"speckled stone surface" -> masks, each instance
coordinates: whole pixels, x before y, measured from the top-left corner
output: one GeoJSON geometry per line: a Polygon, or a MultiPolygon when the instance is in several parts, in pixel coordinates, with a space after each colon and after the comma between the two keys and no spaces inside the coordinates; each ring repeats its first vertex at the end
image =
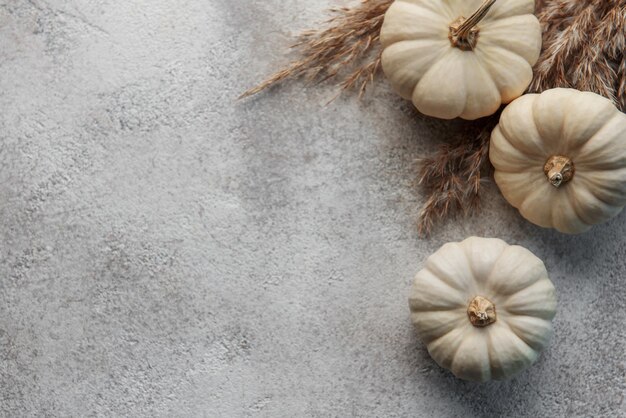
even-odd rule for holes
{"type": "Polygon", "coordinates": [[[360,103],[348,96],[326,105],[336,92],[332,85],[307,88],[295,82],[251,100],[236,102],[237,95],[289,59],[286,50],[293,34],[323,18],[322,10],[338,2],[318,0],[100,0],[3,0],[0,9],[0,416],[25,416],[392,417],[625,417],[625,344],[626,213],[582,236],[567,236],[530,225],[507,205],[494,186],[488,186],[482,213],[470,220],[449,222],[429,240],[418,239],[414,222],[423,199],[414,186],[416,161],[464,126],[457,122],[436,122],[418,115],[382,82],[360,103]],[[411,328],[407,300],[409,284],[427,256],[444,243],[474,235],[496,237],[528,247],[545,262],[558,291],[559,307],[553,340],[536,365],[509,381],[475,384],[459,381],[432,361],[411,328]]]}

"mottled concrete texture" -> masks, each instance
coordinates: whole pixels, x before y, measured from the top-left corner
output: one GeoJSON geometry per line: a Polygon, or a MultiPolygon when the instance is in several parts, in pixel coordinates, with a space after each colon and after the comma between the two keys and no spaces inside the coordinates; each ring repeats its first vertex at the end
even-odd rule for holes
{"type": "Polygon", "coordinates": [[[431,121],[418,115],[382,83],[360,103],[347,96],[325,106],[336,90],[330,85],[307,89],[296,82],[244,102],[234,100],[240,92],[289,59],[285,49],[293,34],[323,17],[321,12],[336,0],[3,0],[0,9],[0,416],[23,416],[394,417],[625,417],[625,335],[626,213],[582,236],[566,236],[529,225],[504,201],[494,186],[488,186],[483,213],[468,221],[450,222],[428,240],[419,239],[414,225],[422,198],[414,187],[415,160],[448,138],[464,124],[431,121]],[[425,257],[445,242],[472,235],[493,236],[527,247],[544,260],[558,290],[559,306],[552,343],[535,366],[510,381],[478,385],[459,381],[431,360],[410,325],[407,299],[409,284],[425,257]]]}

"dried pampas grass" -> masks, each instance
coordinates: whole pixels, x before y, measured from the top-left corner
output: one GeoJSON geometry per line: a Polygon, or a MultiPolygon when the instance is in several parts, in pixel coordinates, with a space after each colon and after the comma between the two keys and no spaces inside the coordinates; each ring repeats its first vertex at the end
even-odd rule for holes
{"type": "Polygon", "coordinates": [[[491,176],[492,169],[489,159],[489,143],[491,132],[498,122],[500,113],[482,119],[463,130],[451,144],[442,145],[437,153],[433,156],[422,160],[420,165],[419,182],[427,198],[418,218],[418,231],[421,236],[428,236],[437,222],[459,214],[465,216],[470,215],[478,209],[480,204],[480,194],[483,182],[491,176]]]}
{"type": "Polygon", "coordinates": [[[329,11],[335,15],[325,22],[325,27],[306,31],[300,35],[298,41],[292,48],[296,49],[301,58],[274,74],[258,85],[243,93],[239,98],[244,98],[258,93],[287,79],[294,78],[304,78],[310,81],[323,81],[334,78],[342,90],[356,90],[361,97],[379,70],[381,49],[379,42],[379,36],[385,13],[394,0],[362,0],[359,4],[353,7],[334,8],[329,11]]]}
{"type": "Polygon", "coordinates": [[[584,91],[591,91],[611,99],[621,111],[626,111],[626,66],[624,52],[626,48],[626,0],[547,0],[538,15],[543,29],[543,50],[535,69],[534,80],[529,88],[529,92],[539,92],[556,87],[569,87],[584,91]]]}

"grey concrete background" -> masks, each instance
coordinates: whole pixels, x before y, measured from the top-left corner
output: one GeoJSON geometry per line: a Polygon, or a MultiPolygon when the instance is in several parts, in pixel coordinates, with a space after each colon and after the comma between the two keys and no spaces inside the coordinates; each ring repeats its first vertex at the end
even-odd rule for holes
{"type": "Polygon", "coordinates": [[[505,417],[625,416],[625,335],[626,213],[582,236],[566,236],[529,225],[503,200],[495,187],[489,185],[483,213],[470,220],[447,223],[429,240],[418,239],[414,222],[423,199],[413,186],[416,161],[464,125],[421,118],[382,83],[360,103],[347,96],[325,106],[336,90],[331,86],[305,88],[296,82],[246,102],[235,102],[238,94],[286,61],[291,35],[323,18],[322,10],[335,3],[324,0],[100,0],[3,0],[0,5],[0,415],[10,417],[24,416],[397,417],[505,417]],[[463,382],[436,366],[412,332],[407,304],[408,284],[426,256],[445,243],[472,235],[493,236],[528,247],[545,261],[558,292],[559,306],[552,343],[536,365],[512,380],[479,385],[463,382]]]}

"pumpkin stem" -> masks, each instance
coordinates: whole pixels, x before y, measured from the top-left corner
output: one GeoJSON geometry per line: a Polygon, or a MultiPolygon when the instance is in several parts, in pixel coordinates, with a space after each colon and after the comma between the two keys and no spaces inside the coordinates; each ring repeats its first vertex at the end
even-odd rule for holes
{"type": "Polygon", "coordinates": [[[571,181],[575,173],[575,167],[573,162],[569,157],[557,155],[553,155],[547,160],[544,166],[544,172],[549,181],[554,187],[558,188],[563,184],[571,181]]]}
{"type": "Polygon", "coordinates": [[[470,303],[467,311],[470,322],[477,327],[484,327],[496,322],[496,314],[495,305],[487,299],[481,296],[476,296],[470,303]]]}
{"type": "Polygon", "coordinates": [[[497,0],[484,0],[481,6],[467,19],[461,16],[451,23],[449,27],[449,38],[452,45],[462,50],[473,50],[476,45],[478,38],[479,30],[476,26],[486,15],[496,1],[497,0]]]}

